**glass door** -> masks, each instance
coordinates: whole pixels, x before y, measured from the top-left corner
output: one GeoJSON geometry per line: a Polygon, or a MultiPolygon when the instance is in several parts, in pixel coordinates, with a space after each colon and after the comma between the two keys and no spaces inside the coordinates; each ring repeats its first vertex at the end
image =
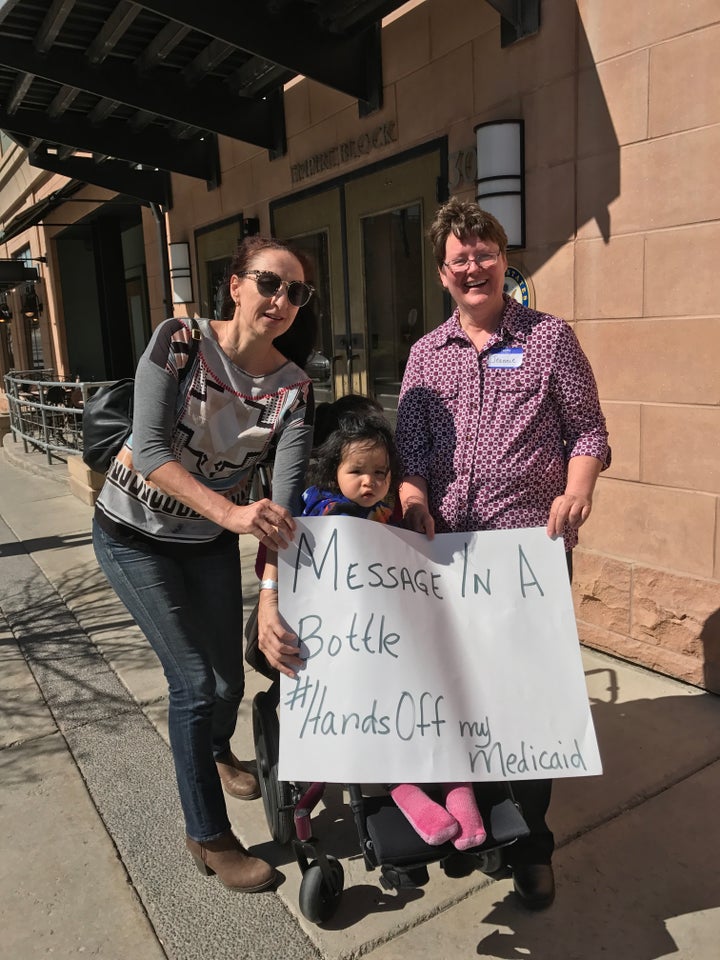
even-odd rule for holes
{"type": "Polygon", "coordinates": [[[315,381],[317,400],[331,400],[353,391],[374,396],[380,401],[391,420],[395,417],[399,390],[410,347],[421,336],[444,319],[442,290],[425,236],[437,206],[436,190],[441,171],[441,156],[439,148],[415,158],[381,168],[301,199],[272,205],[272,233],[298,245],[311,260],[320,313],[318,345],[307,369],[315,381]]]}
{"type": "Polygon", "coordinates": [[[366,216],[361,219],[365,309],[367,330],[367,377],[369,389],[385,407],[397,406],[397,396],[411,346],[425,331],[423,286],[422,207],[418,202],[383,213],[366,216]]]}
{"type": "Polygon", "coordinates": [[[200,316],[211,319],[222,319],[224,306],[226,311],[231,306],[227,289],[228,269],[241,240],[242,226],[242,218],[233,218],[227,222],[195,231],[196,261],[199,287],[198,300],[198,311],[200,316]]]}
{"type": "Polygon", "coordinates": [[[340,188],[332,188],[323,193],[284,205],[274,206],[272,210],[272,233],[278,237],[289,240],[302,251],[310,263],[310,281],[316,288],[314,302],[317,321],[317,334],[315,347],[305,368],[312,378],[317,402],[330,401],[351,391],[352,363],[345,348],[346,336],[346,316],[344,286],[343,247],[340,188]]]}
{"type": "Polygon", "coordinates": [[[376,396],[391,419],[395,416],[399,391],[410,348],[416,340],[442,320],[442,293],[426,237],[427,230],[437,207],[436,186],[440,170],[439,150],[420,156],[346,183],[347,259],[351,333],[356,344],[356,373],[364,391],[376,396]]]}
{"type": "Polygon", "coordinates": [[[125,284],[130,331],[130,335],[134,366],[136,366],[151,336],[149,313],[147,301],[147,286],[144,274],[127,278],[125,284]]]}

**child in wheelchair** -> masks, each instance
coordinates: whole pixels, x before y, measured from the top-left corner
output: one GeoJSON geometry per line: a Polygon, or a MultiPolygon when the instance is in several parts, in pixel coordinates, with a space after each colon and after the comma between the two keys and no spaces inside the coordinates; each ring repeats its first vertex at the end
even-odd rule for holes
{"type": "MultiPolygon", "coordinates": [[[[492,875],[502,868],[500,849],[528,832],[508,784],[484,784],[477,795],[472,783],[445,783],[426,788],[411,783],[388,784],[389,796],[366,796],[358,784],[346,784],[367,870],[380,866],[382,886],[393,889],[423,885],[428,880],[427,864],[440,861],[448,875],[458,875],[457,855],[477,855],[477,867],[492,875]]],[[[361,396],[350,396],[317,409],[315,452],[308,475],[309,485],[303,495],[303,516],[349,516],[398,525],[402,522],[394,493],[402,469],[390,426],[375,401],[361,396]]],[[[300,892],[300,908],[307,919],[322,923],[333,915],[342,892],[343,872],[340,861],[324,852],[313,838],[310,817],[325,792],[325,783],[289,784],[277,778],[279,739],[279,675],[270,668],[259,651],[249,623],[247,660],[258,670],[274,680],[269,690],[257,694],[252,709],[260,785],[271,835],[280,843],[292,842],[303,876],[300,892]]]]}

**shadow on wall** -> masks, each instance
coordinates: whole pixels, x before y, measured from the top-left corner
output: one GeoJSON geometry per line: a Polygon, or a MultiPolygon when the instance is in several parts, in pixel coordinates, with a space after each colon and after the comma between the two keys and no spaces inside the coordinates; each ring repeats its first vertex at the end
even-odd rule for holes
{"type": "Polygon", "coordinates": [[[704,685],[706,689],[714,693],[720,694],[720,608],[708,617],[700,634],[700,639],[703,645],[704,665],[704,685]]]}
{"type": "Polygon", "coordinates": [[[594,58],[580,15],[576,10],[577,24],[578,70],[576,183],[577,198],[576,221],[577,230],[594,219],[605,243],[609,242],[611,234],[610,204],[621,194],[620,164],[620,146],[601,84],[594,58]]]}

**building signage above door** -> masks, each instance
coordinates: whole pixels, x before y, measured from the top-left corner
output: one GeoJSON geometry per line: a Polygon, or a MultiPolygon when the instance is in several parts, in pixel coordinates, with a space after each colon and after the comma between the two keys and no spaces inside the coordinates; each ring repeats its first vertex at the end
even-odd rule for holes
{"type": "Polygon", "coordinates": [[[360,158],[397,140],[396,122],[392,120],[380,124],[368,132],[362,133],[356,138],[347,140],[291,166],[291,176],[293,184],[331,169],[360,158]]]}

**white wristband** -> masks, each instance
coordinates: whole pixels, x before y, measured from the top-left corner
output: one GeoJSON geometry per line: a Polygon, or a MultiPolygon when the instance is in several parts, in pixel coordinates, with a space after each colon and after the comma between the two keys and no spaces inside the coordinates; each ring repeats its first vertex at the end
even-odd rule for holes
{"type": "Polygon", "coordinates": [[[266,590],[268,589],[278,591],[278,581],[271,579],[266,579],[259,582],[259,590],[266,590]]]}

